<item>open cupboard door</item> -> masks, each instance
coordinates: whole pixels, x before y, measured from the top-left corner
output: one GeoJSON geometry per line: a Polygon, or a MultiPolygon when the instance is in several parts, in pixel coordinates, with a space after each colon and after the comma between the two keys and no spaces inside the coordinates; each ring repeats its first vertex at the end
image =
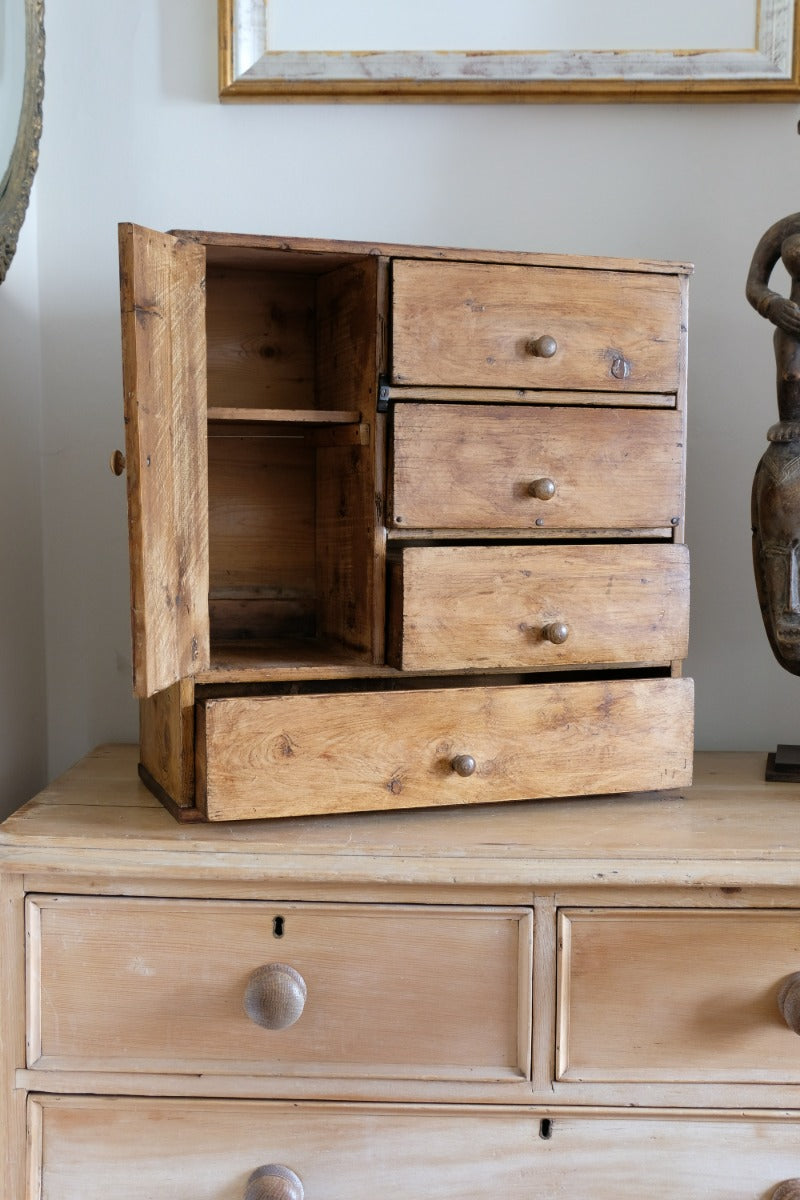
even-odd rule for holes
{"type": "Polygon", "coordinates": [[[120,248],[123,372],[131,583],[131,604],[134,694],[148,697],[181,679],[208,668],[210,661],[208,594],[208,506],[205,298],[205,246],[125,223],[119,229],[120,248]]]}

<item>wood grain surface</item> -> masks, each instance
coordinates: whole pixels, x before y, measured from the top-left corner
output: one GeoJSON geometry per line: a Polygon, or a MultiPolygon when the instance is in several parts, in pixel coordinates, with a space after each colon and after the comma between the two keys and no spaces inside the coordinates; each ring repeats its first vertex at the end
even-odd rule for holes
{"type": "Polygon", "coordinates": [[[477,908],[192,901],[97,897],[35,896],[28,901],[30,1065],[42,1070],[165,1072],[289,1076],[508,1081],[530,1078],[532,913],[522,908],[477,908]],[[296,1024],[281,1030],[263,1030],[245,1015],[244,998],[249,976],[261,966],[283,962],[300,973],[308,986],[305,1006],[296,1024]]]}
{"type": "Polygon", "coordinates": [[[662,529],[669,534],[682,523],[684,474],[684,414],[674,410],[513,407],[403,403],[394,407],[389,522],[397,529],[581,529],[662,529]],[[551,499],[538,499],[529,493],[530,484],[540,479],[551,479],[556,487],[551,499]]]}
{"type": "Polygon", "coordinates": [[[399,260],[393,264],[393,328],[391,381],[395,384],[526,387],[674,392],[678,385],[681,357],[679,322],[680,302],[678,277],[535,268],[518,265],[488,266],[474,263],[438,264],[399,260]],[[537,356],[529,346],[542,336],[552,337],[558,346],[550,358],[537,356]]]}
{"type": "Polygon", "coordinates": [[[435,1200],[482,1200],[491,1192],[513,1200],[529,1200],[532,1190],[544,1195],[592,1196],[592,1200],[639,1200],[644,1181],[656,1179],[660,1200],[749,1200],[764,1197],[783,1179],[800,1174],[796,1112],[771,1116],[725,1114],[560,1112],[545,1108],[530,1113],[501,1107],[457,1111],[452,1108],[348,1105],[300,1105],[212,1101],[59,1098],[43,1096],[35,1100],[37,1137],[32,1162],[42,1164],[42,1200],[107,1200],[108,1194],[132,1199],[165,1194],[177,1200],[240,1200],[252,1170],[271,1161],[287,1166],[301,1178],[307,1196],[324,1196],[330,1200],[406,1200],[411,1193],[435,1200]],[[552,1118],[551,1137],[539,1137],[541,1119],[552,1118]]]}
{"type": "Polygon", "coordinates": [[[473,668],[554,668],[560,665],[647,662],[664,663],[685,657],[688,648],[689,564],[687,547],[675,545],[593,545],[405,546],[390,589],[389,662],[408,670],[473,668]],[[560,623],[566,628],[566,640],[554,643],[551,628],[560,623]]]}
{"type": "Polygon", "coordinates": [[[693,720],[693,686],[688,679],[623,679],[514,686],[430,687],[392,692],[384,691],[207,700],[198,704],[197,802],[210,820],[436,805],[470,804],[686,785],[690,781],[693,720]],[[466,754],[476,759],[475,774],[463,779],[452,767],[454,757],[466,754]]]}
{"type": "Polygon", "coordinates": [[[205,256],[202,246],[130,225],[120,226],[121,294],[124,406],[125,412],[134,685],[135,695],[146,697],[209,664],[207,455],[206,451],[205,256]]]}

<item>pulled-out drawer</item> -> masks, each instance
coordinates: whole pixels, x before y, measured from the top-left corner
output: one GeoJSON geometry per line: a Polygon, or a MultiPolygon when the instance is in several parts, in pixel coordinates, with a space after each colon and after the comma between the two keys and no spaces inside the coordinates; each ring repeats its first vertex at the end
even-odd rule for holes
{"type": "Polygon", "coordinates": [[[664,663],[684,658],[687,652],[689,601],[689,559],[686,545],[621,543],[572,545],[415,546],[403,548],[390,576],[389,662],[399,668],[409,670],[441,670],[509,668],[548,669],[577,664],[664,663]]]}
{"type": "Polygon", "coordinates": [[[671,410],[442,404],[402,402],[394,405],[389,522],[396,529],[631,530],[660,529],[670,533],[683,521],[684,421],[682,412],[671,410]]]}
{"type": "Polygon", "coordinates": [[[693,689],[691,680],[674,678],[624,678],[527,684],[430,687],[404,683],[403,689],[208,699],[197,703],[197,804],[211,820],[490,802],[678,787],[690,783],[693,748],[693,689]]]}
{"type": "Polygon", "coordinates": [[[520,1081],[530,1077],[532,913],[528,909],[305,904],[41,895],[27,901],[29,1066],[38,1069],[230,1074],[289,1077],[520,1081]]]}
{"type": "Polygon", "coordinates": [[[800,911],[616,910],[573,909],[560,913],[561,946],[557,1077],[562,1080],[786,1083],[800,1083],[800,1041],[781,1015],[777,1000],[784,981],[800,969],[800,911]]]}
{"type": "Polygon", "coordinates": [[[392,382],[397,384],[487,387],[591,389],[640,392],[677,390],[681,356],[681,284],[679,276],[511,265],[401,261],[393,264],[392,382]]]}
{"type": "Polygon", "coordinates": [[[599,1200],[639,1200],[645,1194],[664,1200],[772,1200],[780,1183],[800,1176],[800,1142],[797,1112],[767,1116],[549,1112],[463,1106],[456,1108],[276,1103],[265,1101],[207,1101],[39,1096],[29,1102],[30,1170],[29,1196],[42,1200],[150,1200],[154,1197],[190,1200],[404,1200],[414,1195],[430,1200],[484,1200],[488,1195],[510,1200],[569,1196],[599,1200]]]}

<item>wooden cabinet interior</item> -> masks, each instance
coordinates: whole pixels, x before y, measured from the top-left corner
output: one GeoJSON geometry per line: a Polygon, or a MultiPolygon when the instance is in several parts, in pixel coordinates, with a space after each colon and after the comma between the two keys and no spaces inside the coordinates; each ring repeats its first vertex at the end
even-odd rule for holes
{"type": "Polygon", "coordinates": [[[208,388],[209,598],[211,649],[242,639],[269,661],[269,640],[315,639],[321,646],[329,639],[367,662],[381,660],[382,619],[375,609],[379,591],[373,578],[380,564],[375,507],[376,430],[373,409],[381,348],[376,336],[378,316],[386,301],[379,294],[381,272],[376,258],[332,259],[330,255],[278,256],[254,252],[246,261],[219,251],[208,262],[206,281],[206,323],[208,388]]]}

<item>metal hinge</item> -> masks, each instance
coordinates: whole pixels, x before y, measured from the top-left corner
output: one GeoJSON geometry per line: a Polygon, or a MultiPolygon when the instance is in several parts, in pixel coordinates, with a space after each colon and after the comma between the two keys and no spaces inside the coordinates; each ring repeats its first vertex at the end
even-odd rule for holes
{"type": "Polygon", "coordinates": [[[388,410],[391,391],[388,381],[388,377],[381,375],[379,377],[376,409],[378,413],[386,413],[388,410]]]}

